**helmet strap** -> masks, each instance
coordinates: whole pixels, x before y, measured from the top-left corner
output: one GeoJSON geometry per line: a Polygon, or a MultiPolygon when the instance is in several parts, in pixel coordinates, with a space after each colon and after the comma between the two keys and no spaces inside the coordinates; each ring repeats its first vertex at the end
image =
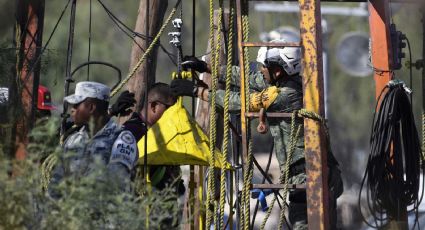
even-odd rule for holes
{"type": "Polygon", "coordinates": [[[271,70],[273,69],[267,64],[266,64],[263,66],[267,69],[269,77],[270,77],[270,84],[274,85],[276,81],[275,79],[275,75],[271,70]]]}
{"type": "MultiPolygon", "coordinates": [[[[275,71],[274,71],[276,67],[280,68],[282,68],[278,66],[268,65],[266,67],[268,70],[270,78],[271,84],[276,85],[274,84],[278,81],[278,77],[276,75],[275,71]]],[[[283,68],[282,71],[285,71],[283,68]]]]}

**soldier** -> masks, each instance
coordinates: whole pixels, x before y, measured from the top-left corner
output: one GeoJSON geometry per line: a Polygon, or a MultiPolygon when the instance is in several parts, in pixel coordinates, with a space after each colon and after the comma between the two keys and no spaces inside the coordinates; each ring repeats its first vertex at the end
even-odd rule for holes
{"type": "MultiPolygon", "coordinates": [[[[283,112],[290,113],[294,111],[302,109],[303,105],[302,76],[300,76],[301,66],[301,52],[300,48],[289,47],[279,48],[273,48],[261,47],[258,52],[257,60],[260,70],[255,72],[251,72],[249,76],[250,100],[250,111],[258,111],[262,108],[269,112],[283,112]]],[[[274,139],[274,151],[277,157],[281,170],[284,167],[287,153],[289,149],[291,121],[291,118],[268,118],[271,134],[274,139]]],[[[294,190],[289,192],[289,219],[294,229],[307,229],[306,191],[294,190]]],[[[333,209],[331,213],[332,221],[332,229],[336,229],[336,199],[341,195],[343,188],[337,162],[330,151],[328,155],[330,204],[333,209]]],[[[290,165],[289,176],[289,183],[297,184],[306,183],[304,147],[304,139],[303,128],[297,142],[290,165]]],[[[205,101],[211,100],[208,88],[193,85],[191,81],[176,79],[171,82],[171,88],[176,95],[195,96],[205,101]]],[[[183,66],[200,72],[211,72],[207,63],[192,57],[183,62],[183,66]]],[[[229,111],[235,112],[240,110],[240,97],[239,92],[231,92],[229,104],[229,111]]],[[[224,103],[224,90],[217,90],[216,99],[217,106],[223,107],[224,103]]],[[[240,69],[233,65],[232,72],[232,79],[237,86],[238,84],[240,69]]],[[[220,77],[225,76],[224,68],[220,69],[220,77]]],[[[297,124],[303,125],[303,119],[296,119],[297,124]]]]}
{"type": "MultiPolygon", "coordinates": [[[[63,145],[64,153],[60,162],[64,162],[67,164],[60,164],[56,166],[52,174],[51,185],[58,184],[64,176],[84,177],[96,171],[100,164],[107,168],[106,174],[111,183],[115,183],[124,191],[129,190],[130,174],[138,159],[138,152],[136,140],[130,131],[125,130],[119,125],[112,120],[108,114],[108,109],[110,90],[107,86],[96,82],[79,82],[76,86],[75,94],[65,97],[63,100],[71,105],[71,114],[74,124],[74,131],[69,134],[64,141],[63,145]]],[[[61,194],[55,194],[49,187],[49,193],[54,197],[61,194]]]]}

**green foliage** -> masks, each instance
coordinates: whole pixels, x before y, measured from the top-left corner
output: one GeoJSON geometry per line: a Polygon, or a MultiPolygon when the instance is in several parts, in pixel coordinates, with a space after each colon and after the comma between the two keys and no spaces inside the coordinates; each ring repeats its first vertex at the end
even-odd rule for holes
{"type": "Polygon", "coordinates": [[[173,189],[167,188],[161,191],[149,192],[144,186],[139,193],[149,195],[136,196],[131,193],[123,192],[118,183],[112,183],[114,175],[104,176],[108,174],[101,168],[95,173],[82,177],[66,177],[56,186],[51,186],[48,193],[42,189],[42,177],[39,163],[49,154],[61,154],[61,149],[57,144],[57,120],[53,119],[35,128],[31,136],[32,143],[28,146],[29,156],[26,160],[18,161],[7,160],[2,154],[0,161],[0,229],[142,229],[157,229],[166,227],[178,226],[177,222],[179,213],[176,196],[173,189]],[[52,196],[48,194],[59,194],[59,196],[52,196]],[[173,226],[170,220],[176,221],[173,226]]]}

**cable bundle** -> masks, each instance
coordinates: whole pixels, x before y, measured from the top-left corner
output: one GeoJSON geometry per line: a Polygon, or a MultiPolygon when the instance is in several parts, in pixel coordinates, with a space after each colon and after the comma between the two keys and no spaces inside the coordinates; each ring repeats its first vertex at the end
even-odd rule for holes
{"type": "Polygon", "coordinates": [[[388,220],[399,219],[403,213],[403,209],[408,206],[412,206],[411,211],[417,211],[419,204],[422,199],[422,195],[418,198],[420,176],[421,164],[423,160],[419,139],[408,94],[406,92],[408,90],[403,83],[396,81],[391,81],[389,85],[384,88],[379,97],[376,105],[370,142],[371,150],[368,160],[367,167],[363,178],[359,195],[359,208],[360,206],[360,200],[363,189],[367,188],[367,208],[372,215],[375,224],[372,224],[363,218],[366,223],[370,226],[376,228],[382,227],[388,220]],[[382,100],[380,100],[384,92],[386,92],[382,100]]]}

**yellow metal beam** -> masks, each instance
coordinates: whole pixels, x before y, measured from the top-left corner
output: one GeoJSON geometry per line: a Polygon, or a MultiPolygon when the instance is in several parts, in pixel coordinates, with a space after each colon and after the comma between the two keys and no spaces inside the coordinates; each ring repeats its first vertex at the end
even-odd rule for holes
{"type": "MultiPolygon", "coordinates": [[[[308,110],[324,116],[323,81],[323,71],[321,31],[321,21],[320,0],[299,0],[300,7],[301,19],[300,23],[301,41],[303,48],[303,70],[304,108],[308,110]]],[[[324,131],[318,122],[310,119],[304,119],[305,146],[306,163],[307,181],[307,199],[308,221],[309,229],[329,229],[328,202],[328,190],[327,179],[328,171],[326,166],[327,162],[326,148],[324,131]]]]}

